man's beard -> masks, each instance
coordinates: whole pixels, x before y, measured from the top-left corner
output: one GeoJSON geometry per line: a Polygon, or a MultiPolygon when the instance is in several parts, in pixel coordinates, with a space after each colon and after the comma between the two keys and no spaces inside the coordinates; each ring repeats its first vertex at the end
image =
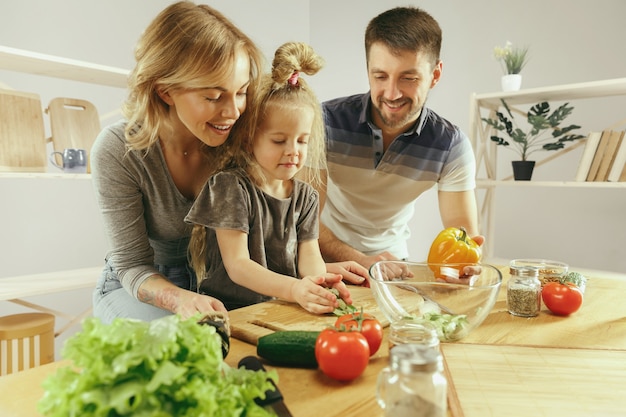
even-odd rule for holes
{"type": "MultiPolygon", "coordinates": [[[[414,101],[406,99],[402,99],[403,104],[407,105],[408,103],[409,108],[408,112],[403,115],[399,115],[399,117],[395,117],[391,118],[386,116],[383,112],[384,104],[383,100],[379,98],[378,101],[378,106],[373,106],[385,127],[393,129],[399,128],[411,123],[416,119],[420,112],[420,109],[414,106],[414,101]]],[[[386,102],[389,103],[394,104],[394,102],[386,102]]]]}

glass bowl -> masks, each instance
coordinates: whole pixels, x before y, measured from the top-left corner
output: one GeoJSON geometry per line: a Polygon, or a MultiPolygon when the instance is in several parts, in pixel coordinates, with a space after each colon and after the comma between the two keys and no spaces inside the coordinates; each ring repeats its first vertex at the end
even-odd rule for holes
{"type": "Polygon", "coordinates": [[[405,261],[378,261],[369,270],[371,288],[375,299],[381,311],[390,322],[409,319],[433,324],[437,330],[440,341],[453,341],[462,339],[473,329],[480,325],[491,311],[495,303],[502,281],[502,275],[499,269],[491,265],[485,264],[433,264],[405,261]],[[475,271],[472,275],[464,279],[454,279],[448,282],[438,278],[440,269],[454,269],[461,270],[469,266],[475,271]]]}
{"type": "Polygon", "coordinates": [[[558,261],[542,259],[514,259],[510,261],[510,266],[515,267],[536,267],[539,271],[539,277],[542,287],[549,282],[559,281],[561,277],[567,274],[569,268],[568,264],[558,261]]]}

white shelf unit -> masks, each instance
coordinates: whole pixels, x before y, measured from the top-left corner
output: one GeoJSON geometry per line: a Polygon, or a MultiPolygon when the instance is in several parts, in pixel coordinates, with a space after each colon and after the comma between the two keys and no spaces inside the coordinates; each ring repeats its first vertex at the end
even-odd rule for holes
{"type": "MultiPolygon", "coordinates": [[[[477,188],[485,190],[483,199],[478,201],[479,217],[482,233],[489,237],[486,242],[485,255],[490,258],[494,256],[493,241],[495,226],[495,191],[497,187],[562,187],[626,189],[626,182],[587,182],[565,181],[514,181],[510,177],[503,179],[496,178],[497,166],[497,144],[490,139],[493,129],[481,120],[485,117],[496,118],[495,114],[502,106],[503,98],[512,109],[515,105],[530,104],[545,101],[565,101],[616,96],[626,96],[626,78],[613,79],[529,89],[512,92],[503,92],[484,94],[472,94],[470,104],[470,117],[469,134],[476,157],[477,167],[479,174],[483,168],[486,176],[477,178],[477,188]]],[[[567,152],[584,143],[582,141],[558,151],[550,157],[540,162],[548,162],[563,153],[567,152]]],[[[615,124],[623,124],[624,120],[615,124]]]]}
{"type": "Polygon", "coordinates": [[[37,75],[64,79],[121,88],[126,88],[129,71],[124,69],[96,64],[24,50],[2,46],[0,46],[0,69],[37,75]]]}
{"type": "MultiPolygon", "coordinates": [[[[57,78],[117,88],[127,89],[128,70],[49,55],[4,46],[0,46],[0,70],[4,70],[41,76],[57,78]]],[[[0,294],[0,301],[7,301],[40,311],[52,313],[59,317],[67,318],[69,322],[54,335],[57,336],[90,312],[90,301],[87,310],[75,315],[52,309],[38,303],[30,302],[24,299],[39,295],[89,288],[93,288],[103,265],[94,267],[55,271],[11,277],[0,278],[1,289],[0,294]]],[[[0,181],[76,181],[91,180],[91,174],[42,173],[30,172],[0,172],[0,181]]],[[[42,203],[42,210],[48,210],[42,203]]],[[[22,199],[14,199],[11,201],[19,201],[22,199]]],[[[45,227],[50,227],[48,222],[45,227]]]]}

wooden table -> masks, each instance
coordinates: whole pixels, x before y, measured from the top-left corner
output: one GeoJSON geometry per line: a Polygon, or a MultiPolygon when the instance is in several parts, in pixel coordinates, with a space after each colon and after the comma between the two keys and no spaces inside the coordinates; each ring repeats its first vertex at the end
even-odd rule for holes
{"type": "MultiPolygon", "coordinates": [[[[341,415],[348,416],[373,416],[372,411],[379,411],[374,399],[375,382],[378,374],[387,364],[387,350],[381,348],[381,352],[374,357],[363,375],[352,383],[341,383],[325,377],[320,371],[294,368],[277,368],[267,365],[266,369],[277,369],[279,376],[279,387],[292,414],[296,417],[312,417],[341,415]]],[[[59,367],[68,365],[69,361],[59,361],[15,374],[0,377],[0,417],[31,417],[40,416],[36,410],[36,403],[44,395],[40,384],[45,378],[55,372],[59,367]]],[[[225,361],[232,366],[237,366],[239,360],[248,355],[256,355],[256,346],[232,338],[231,349],[225,361]]]]}
{"type": "MultiPolygon", "coordinates": [[[[589,277],[582,306],[577,312],[567,317],[552,315],[543,304],[539,316],[531,318],[513,316],[507,312],[506,299],[506,281],[502,285],[496,303],[490,314],[481,325],[459,342],[463,343],[578,348],[601,349],[617,349],[626,350],[626,301],[626,275],[605,277],[586,275],[589,277]]],[[[505,280],[508,279],[508,273],[504,274],[505,280]]]]}
{"type": "MultiPolygon", "coordinates": [[[[604,277],[590,273],[583,308],[568,318],[553,316],[544,308],[538,318],[526,319],[508,315],[504,302],[505,288],[501,289],[495,308],[483,324],[460,343],[442,343],[442,350],[447,367],[453,405],[448,414],[452,417],[486,417],[564,416],[623,416],[626,409],[626,307],[622,300],[626,290],[626,276],[604,277]]],[[[340,416],[382,416],[375,400],[375,383],[378,373],[389,363],[386,339],[363,375],[351,383],[341,383],[325,377],[320,371],[266,366],[278,370],[279,387],[285,398],[285,402],[295,417],[340,416]]],[[[36,403],[42,395],[41,381],[65,363],[59,362],[0,378],[0,417],[37,417],[36,403]]],[[[226,362],[233,367],[242,358],[256,353],[256,346],[234,339],[226,362]]]]}

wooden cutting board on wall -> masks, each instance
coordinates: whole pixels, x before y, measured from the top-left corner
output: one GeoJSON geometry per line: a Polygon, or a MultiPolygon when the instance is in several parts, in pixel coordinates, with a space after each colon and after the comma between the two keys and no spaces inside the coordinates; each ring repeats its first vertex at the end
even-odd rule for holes
{"type": "MultiPolygon", "coordinates": [[[[96,107],[89,101],[80,99],[63,97],[58,97],[51,100],[46,111],[50,117],[51,139],[55,151],[60,152],[67,148],[85,149],[88,156],[88,172],[90,172],[90,154],[92,146],[101,129],[99,117],[96,107]]],[[[61,156],[55,155],[58,166],[62,164],[61,156]]]]}
{"type": "MultiPolygon", "coordinates": [[[[320,315],[309,313],[297,304],[278,300],[274,300],[230,311],[229,318],[232,337],[256,345],[258,338],[276,331],[295,330],[320,331],[326,327],[333,325],[337,318],[334,314],[320,315]]],[[[362,307],[364,312],[374,315],[380,321],[383,326],[388,326],[389,322],[379,309],[370,288],[360,287],[349,287],[354,306],[360,309],[362,307]]]]}
{"type": "Polygon", "coordinates": [[[32,93],[9,90],[0,90],[0,171],[35,172],[45,172],[47,166],[46,143],[42,107],[39,95],[32,93]]]}

